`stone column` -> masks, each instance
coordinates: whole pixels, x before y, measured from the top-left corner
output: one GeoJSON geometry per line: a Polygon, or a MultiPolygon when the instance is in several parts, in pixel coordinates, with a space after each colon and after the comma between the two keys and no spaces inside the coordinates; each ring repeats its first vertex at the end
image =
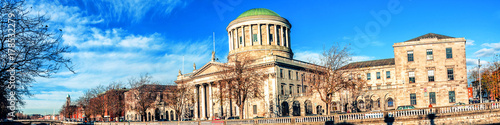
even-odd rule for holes
{"type": "Polygon", "coordinates": [[[205,103],[206,103],[205,100],[205,88],[203,84],[200,85],[201,89],[200,93],[201,93],[200,95],[201,99],[200,97],[201,102],[200,100],[201,104],[200,108],[201,110],[200,109],[201,114],[201,118],[200,119],[204,120],[206,116],[205,113],[206,113],[205,110],[206,110],[205,103]]]}
{"type": "Polygon", "coordinates": [[[253,37],[252,28],[252,24],[250,24],[249,27],[249,31],[250,41],[250,45],[253,46],[253,37]]]}
{"type": "Polygon", "coordinates": [[[231,36],[229,31],[228,34],[228,39],[229,45],[228,43],[229,47],[229,51],[233,50],[232,49],[231,37],[229,36],[231,36]]]}
{"type": "Polygon", "coordinates": [[[241,26],[241,30],[242,34],[241,32],[242,38],[242,43],[243,45],[241,46],[245,47],[246,46],[245,43],[245,37],[244,26],[241,26]]]}
{"type": "Polygon", "coordinates": [[[288,32],[289,28],[285,28],[286,34],[285,32],[286,36],[286,39],[287,47],[290,47],[289,37],[289,33],[288,32]]]}
{"type": "Polygon", "coordinates": [[[239,42],[238,35],[239,33],[236,27],[233,32],[233,36],[235,41],[235,44],[236,48],[239,48],[239,42]]]}
{"type": "Polygon", "coordinates": [[[209,108],[210,110],[209,119],[212,120],[213,114],[213,107],[212,103],[213,105],[212,98],[212,83],[207,84],[209,85],[209,92],[208,96],[209,102],[209,108]]]}
{"type": "Polygon", "coordinates": [[[256,24],[258,25],[258,33],[257,38],[260,46],[261,44],[262,46],[261,36],[262,38],[261,32],[261,28],[260,24],[256,24]]]}
{"type": "Polygon", "coordinates": [[[195,85],[194,95],[196,99],[195,103],[194,116],[196,120],[199,119],[199,115],[198,115],[199,113],[198,112],[200,103],[198,102],[200,101],[199,96],[199,86],[197,85],[195,85]]]}

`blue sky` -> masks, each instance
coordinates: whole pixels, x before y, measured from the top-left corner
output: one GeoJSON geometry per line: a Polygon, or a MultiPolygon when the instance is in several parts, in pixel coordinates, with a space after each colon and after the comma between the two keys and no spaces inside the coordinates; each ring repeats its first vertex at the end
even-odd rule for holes
{"type": "Polygon", "coordinates": [[[354,55],[352,60],[357,61],[388,58],[393,58],[393,43],[405,41],[431,32],[456,37],[463,37],[467,39],[466,53],[468,68],[472,69],[476,59],[481,58],[486,64],[492,56],[500,51],[500,14],[499,1],[487,0],[478,2],[472,1],[392,0],[368,1],[317,1],[313,2],[295,1],[259,1],[237,0],[167,0],[149,1],[127,0],[85,0],[81,1],[63,0],[41,0],[39,1],[29,1],[27,7],[32,7],[33,14],[46,15],[50,17],[49,26],[55,30],[62,29],[64,44],[71,47],[72,52],[64,55],[72,58],[74,63],[77,74],[73,74],[66,70],[62,70],[52,78],[37,78],[37,83],[33,84],[32,91],[35,96],[26,99],[27,104],[23,109],[25,113],[51,114],[53,110],[58,111],[64,103],[66,95],[70,94],[73,100],[82,95],[84,91],[100,84],[106,85],[114,81],[126,82],[128,78],[135,77],[145,73],[151,74],[155,80],[165,83],[173,83],[177,75],[178,70],[182,69],[184,56],[184,73],[193,71],[192,64],[196,63],[198,68],[209,61],[213,48],[212,33],[215,33],[216,56],[223,59],[227,56],[228,48],[226,26],[240,14],[247,10],[254,8],[267,8],[274,11],[283,17],[289,20],[292,25],[291,32],[291,46],[296,59],[307,61],[318,56],[325,46],[330,46],[337,42],[352,45],[354,55]],[[358,29],[364,33],[367,37],[360,37],[358,29]]]}

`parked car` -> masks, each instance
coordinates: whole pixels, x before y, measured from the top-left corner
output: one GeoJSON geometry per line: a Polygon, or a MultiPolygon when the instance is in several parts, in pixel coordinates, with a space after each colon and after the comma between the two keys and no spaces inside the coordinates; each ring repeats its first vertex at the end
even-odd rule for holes
{"type": "Polygon", "coordinates": [[[227,119],[239,119],[239,116],[232,116],[234,117],[230,117],[227,119]]]}
{"type": "Polygon", "coordinates": [[[415,109],[415,107],[411,105],[406,105],[402,106],[398,106],[397,110],[402,110],[411,109],[415,109]]]}
{"type": "Polygon", "coordinates": [[[453,106],[460,105],[465,105],[467,104],[460,102],[456,102],[458,103],[453,104],[453,106]]]}

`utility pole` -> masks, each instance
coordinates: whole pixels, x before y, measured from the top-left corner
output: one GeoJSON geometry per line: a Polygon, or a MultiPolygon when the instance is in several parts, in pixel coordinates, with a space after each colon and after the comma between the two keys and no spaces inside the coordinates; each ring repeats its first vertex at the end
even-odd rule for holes
{"type": "Polygon", "coordinates": [[[478,59],[478,70],[479,84],[479,90],[480,90],[479,94],[480,98],[479,96],[480,102],[481,103],[483,103],[482,96],[482,90],[481,86],[482,88],[481,83],[481,75],[480,70],[481,64],[480,63],[480,59],[478,59]]]}

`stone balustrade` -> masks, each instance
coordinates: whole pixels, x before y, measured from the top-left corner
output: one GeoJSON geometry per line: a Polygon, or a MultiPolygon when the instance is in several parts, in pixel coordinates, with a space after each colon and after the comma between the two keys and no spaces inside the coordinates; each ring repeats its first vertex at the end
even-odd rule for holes
{"type": "Polygon", "coordinates": [[[500,112],[500,102],[494,102],[490,103],[472,104],[466,105],[462,105],[441,107],[425,108],[417,109],[397,110],[378,112],[351,113],[345,114],[324,115],[318,116],[311,116],[289,117],[268,118],[252,119],[230,120],[199,121],[190,121],[168,122],[125,122],[95,123],[95,124],[118,125],[137,125],[141,124],[146,125],[192,125],[230,125],[234,124],[243,125],[266,124],[280,124],[284,125],[289,124],[301,124],[305,123],[309,124],[322,123],[333,120],[338,123],[339,122],[351,122],[355,123],[372,122],[383,122],[388,118],[392,118],[396,120],[421,119],[426,118],[430,115],[438,117],[443,117],[460,115],[465,114],[483,113],[500,112]]]}

